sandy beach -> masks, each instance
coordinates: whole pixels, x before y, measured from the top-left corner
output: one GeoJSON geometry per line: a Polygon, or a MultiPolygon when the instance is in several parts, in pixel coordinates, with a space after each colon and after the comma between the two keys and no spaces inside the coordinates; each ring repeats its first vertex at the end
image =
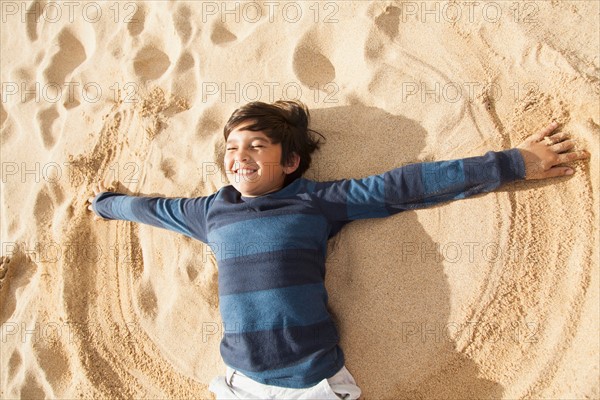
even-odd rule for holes
{"type": "Polygon", "coordinates": [[[599,167],[600,143],[600,3],[596,1],[122,1],[1,1],[0,206],[1,263],[0,268],[0,398],[212,398],[207,384],[226,369],[218,352],[223,329],[219,313],[218,271],[214,255],[206,245],[170,231],[119,221],[94,221],[86,205],[96,183],[103,178],[123,193],[172,197],[206,196],[228,183],[221,168],[224,152],[222,128],[234,109],[250,101],[301,100],[311,109],[312,126],[327,138],[306,176],[316,180],[364,177],[414,162],[462,158],[513,147],[554,119],[592,158],[572,163],[575,175],[551,180],[514,182],[488,194],[386,218],[353,222],[329,242],[326,282],[331,310],[340,329],[347,365],[363,392],[362,399],[596,399],[600,397],[599,167]]]}

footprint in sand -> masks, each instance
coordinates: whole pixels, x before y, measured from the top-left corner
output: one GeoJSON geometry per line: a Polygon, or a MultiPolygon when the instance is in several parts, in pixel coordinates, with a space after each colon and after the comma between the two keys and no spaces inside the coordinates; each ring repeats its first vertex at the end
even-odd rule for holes
{"type": "Polygon", "coordinates": [[[57,209],[61,205],[65,202],[65,195],[63,189],[63,185],[59,184],[58,175],[53,175],[50,173],[48,173],[48,180],[55,180],[52,182],[47,184],[49,194],[53,204],[53,208],[57,209]]]}
{"type": "Polygon", "coordinates": [[[185,5],[179,7],[173,17],[173,23],[175,27],[176,31],[179,36],[181,40],[182,44],[186,44],[189,40],[191,36],[192,31],[192,27],[190,21],[191,10],[185,5]]]}
{"type": "Polygon", "coordinates": [[[22,358],[18,350],[14,350],[11,355],[8,364],[8,380],[10,381],[15,377],[16,377],[22,365],[22,358]]]}
{"type": "Polygon", "coordinates": [[[158,309],[158,303],[156,294],[152,285],[150,281],[145,281],[141,286],[138,296],[138,300],[141,312],[145,316],[150,318],[154,320],[156,318],[158,309]]]}
{"type": "MultiPolygon", "coordinates": [[[[12,352],[8,361],[8,368],[4,370],[7,372],[3,377],[4,381],[3,382],[4,389],[2,393],[4,395],[3,398],[17,397],[17,390],[21,384],[24,373],[22,373],[23,359],[18,349],[14,349],[12,352]]],[[[5,348],[4,350],[5,352],[9,349],[5,348]]]]}
{"type": "MultiPolygon", "coordinates": [[[[60,341],[50,341],[52,334],[47,334],[44,340],[36,341],[33,346],[34,353],[41,370],[43,371],[48,382],[52,387],[55,394],[60,396],[69,386],[71,378],[68,355],[60,341]]],[[[60,335],[60,330],[56,335],[60,335]]],[[[51,328],[46,330],[50,332],[51,328]]]]}
{"type": "Polygon", "coordinates": [[[42,12],[47,2],[35,0],[31,3],[30,7],[26,10],[26,30],[28,38],[32,41],[36,41],[38,37],[37,32],[37,25],[42,15],[42,12]]]}
{"type": "Polygon", "coordinates": [[[131,36],[137,36],[144,30],[145,24],[145,10],[141,3],[135,3],[137,8],[135,14],[131,18],[131,20],[127,22],[127,27],[128,31],[131,36]]]}
{"type": "Polygon", "coordinates": [[[190,282],[193,282],[197,277],[199,273],[195,266],[191,264],[188,264],[186,268],[187,275],[189,279],[190,282]]]}
{"type": "Polygon", "coordinates": [[[52,220],[54,216],[55,206],[55,199],[50,195],[47,184],[37,194],[34,206],[34,214],[36,222],[36,226],[39,231],[42,231],[51,226],[52,220]]]}
{"type": "Polygon", "coordinates": [[[43,143],[45,148],[49,150],[54,146],[56,142],[56,136],[58,135],[53,132],[53,127],[54,123],[59,116],[59,114],[56,110],[56,107],[52,106],[52,107],[40,111],[36,114],[36,118],[38,122],[40,129],[43,143]]]}
{"type": "Polygon", "coordinates": [[[20,395],[19,397],[23,399],[36,399],[47,398],[47,395],[44,390],[42,386],[34,374],[33,375],[30,370],[26,375],[25,380],[21,389],[20,395]]]}
{"type": "Polygon", "coordinates": [[[176,163],[174,159],[169,158],[161,161],[160,166],[160,171],[163,173],[164,177],[170,180],[176,175],[176,163]]]}
{"type": "Polygon", "coordinates": [[[233,42],[237,40],[237,36],[230,31],[220,23],[216,23],[211,34],[211,40],[214,44],[219,45],[225,45],[229,43],[233,42]]]}
{"type": "Polygon", "coordinates": [[[197,133],[198,137],[202,137],[207,134],[214,134],[222,130],[221,122],[220,122],[218,106],[212,106],[204,109],[203,113],[201,114],[199,119],[194,130],[197,133]]]}
{"type": "Polygon", "coordinates": [[[48,66],[43,72],[43,74],[47,82],[61,85],[66,82],[65,78],[70,74],[82,63],[86,60],[86,54],[85,49],[81,42],[67,29],[63,29],[58,36],[58,52],[53,55],[48,66]]]}
{"type": "MultiPolygon", "coordinates": [[[[224,22],[224,20],[220,18],[215,18],[211,23],[211,29],[210,38],[213,43],[217,45],[224,46],[228,45],[235,41],[240,42],[251,36],[262,24],[268,21],[268,19],[263,19],[260,22],[260,15],[264,15],[269,12],[264,9],[260,11],[257,9],[254,14],[250,15],[235,23],[231,22],[224,22]]],[[[257,3],[252,3],[251,8],[260,7],[257,3]]]]}
{"type": "Polygon", "coordinates": [[[385,11],[375,18],[375,25],[387,36],[391,39],[393,39],[398,35],[399,29],[400,8],[392,6],[386,6],[385,11]]]}
{"type": "Polygon", "coordinates": [[[336,75],[334,66],[327,57],[322,54],[319,50],[301,42],[300,45],[295,49],[293,57],[293,69],[300,82],[308,87],[322,89],[327,84],[334,81],[336,75]]]}
{"type": "Polygon", "coordinates": [[[6,247],[14,245],[15,251],[11,257],[7,256],[0,257],[0,302],[2,306],[0,309],[0,324],[6,323],[16,310],[17,301],[16,290],[28,284],[31,278],[37,269],[37,265],[32,261],[23,253],[16,248],[17,243],[5,243],[6,247]]]}
{"type": "Polygon", "coordinates": [[[195,61],[193,57],[189,52],[184,52],[180,57],[176,64],[176,72],[181,73],[182,73],[191,69],[195,65],[195,61]]]}
{"type": "Polygon", "coordinates": [[[169,58],[165,53],[153,46],[149,45],[142,48],[136,55],[133,61],[133,68],[135,73],[144,81],[157,79],[163,75],[171,65],[169,58]]]}
{"type": "Polygon", "coordinates": [[[390,6],[385,7],[383,11],[378,14],[379,10],[379,7],[375,2],[370,10],[370,14],[374,19],[375,28],[372,29],[365,45],[365,58],[368,60],[375,60],[380,58],[387,43],[386,37],[390,40],[395,40],[399,33],[400,15],[400,10],[398,7],[390,6]],[[381,36],[382,32],[385,37],[381,36]]]}
{"type": "Polygon", "coordinates": [[[171,85],[170,90],[172,93],[176,93],[185,98],[195,98],[197,87],[197,78],[193,69],[195,61],[192,55],[188,52],[184,52],[179,58],[175,66],[176,76],[171,85]]]}

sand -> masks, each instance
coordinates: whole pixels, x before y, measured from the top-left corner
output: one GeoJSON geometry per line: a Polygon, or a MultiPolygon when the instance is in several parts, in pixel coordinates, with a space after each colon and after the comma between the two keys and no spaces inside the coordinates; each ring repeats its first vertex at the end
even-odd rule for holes
{"type": "Polygon", "coordinates": [[[1,226],[0,309],[1,327],[0,398],[212,398],[206,385],[225,370],[218,351],[222,327],[218,311],[216,262],[205,245],[174,233],[120,221],[94,221],[85,206],[96,180],[113,180],[117,190],[140,195],[206,196],[227,183],[219,168],[223,155],[221,128],[234,109],[250,100],[301,99],[312,109],[313,126],[328,138],[307,176],[319,180],[365,176],[413,162],[459,158],[512,147],[554,118],[592,156],[589,162],[574,162],[574,177],[509,184],[493,193],[384,219],[354,222],[330,242],[326,281],[332,310],[339,325],[348,366],[363,390],[363,399],[493,398],[600,398],[599,367],[598,163],[600,127],[599,2],[593,1],[443,2],[227,2],[157,1],[135,2],[1,2],[1,226]]]}

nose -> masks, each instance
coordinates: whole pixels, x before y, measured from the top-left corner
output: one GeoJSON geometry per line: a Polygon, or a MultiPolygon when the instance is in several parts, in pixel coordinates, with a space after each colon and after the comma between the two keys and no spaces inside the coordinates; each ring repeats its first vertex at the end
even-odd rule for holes
{"type": "Polygon", "coordinates": [[[248,155],[247,151],[245,149],[241,148],[236,151],[234,155],[234,161],[243,162],[248,161],[249,158],[248,155]]]}
{"type": "Polygon", "coordinates": [[[248,163],[250,160],[248,153],[244,149],[240,149],[230,153],[226,154],[225,163],[228,167],[228,169],[233,169],[238,168],[242,165],[248,163]]]}

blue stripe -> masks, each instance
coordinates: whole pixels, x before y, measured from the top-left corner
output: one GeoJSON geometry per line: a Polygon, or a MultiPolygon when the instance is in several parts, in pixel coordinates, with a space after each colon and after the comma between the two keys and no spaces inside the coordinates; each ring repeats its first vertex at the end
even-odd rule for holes
{"type": "Polygon", "coordinates": [[[178,232],[191,237],[194,236],[190,230],[179,221],[186,221],[187,216],[183,215],[183,206],[185,201],[190,201],[187,199],[157,199],[157,214],[161,220],[170,222],[173,225],[165,224],[163,222],[163,227],[167,229],[172,229],[178,232]]]}
{"type": "Polygon", "coordinates": [[[261,253],[241,258],[230,258],[223,260],[219,263],[219,295],[226,295],[251,291],[256,291],[289,286],[323,282],[325,273],[324,266],[325,256],[321,251],[306,249],[288,249],[285,250],[261,253]]]}
{"type": "Polygon", "coordinates": [[[314,324],[330,317],[326,309],[327,295],[323,283],[293,286],[260,291],[226,295],[220,297],[220,308],[225,326],[228,331],[243,332],[248,332],[314,324]]]}
{"type": "Polygon", "coordinates": [[[194,207],[201,207],[202,203],[202,198],[190,199],[172,199],[152,197],[137,197],[122,195],[113,197],[113,201],[108,203],[110,207],[110,213],[119,219],[121,219],[144,223],[158,227],[172,230],[190,237],[201,239],[202,235],[197,232],[195,234],[189,230],[185,223],[191,223],[190,218],[194,216],[194,207]],[[193,210],[184,216],[183,207],[187,204],[193,210]]]}
{"type": "Polygon", "coordinates": [[[327,221],[322,215],[306,214],[290,214],[268,217],[256,218],[232,223],[213,230],[209,233],[209,244],[218,262],[230,258],[244,257],[255,254],[281,250],[303,248],[323,251],[326,244],[327,221]],[[237,242],[231,239],[237,237],[237,242]]]}
{"type": "Polygon", "coordinates": [[[376,218],[388,216],[389,214],[386,208],[385,199],[385,184],[383,175],[375,175],[362,179],[350,180],[347,195],[347,213],[348,219],[352,220],[362,218],[376,218]]]}

